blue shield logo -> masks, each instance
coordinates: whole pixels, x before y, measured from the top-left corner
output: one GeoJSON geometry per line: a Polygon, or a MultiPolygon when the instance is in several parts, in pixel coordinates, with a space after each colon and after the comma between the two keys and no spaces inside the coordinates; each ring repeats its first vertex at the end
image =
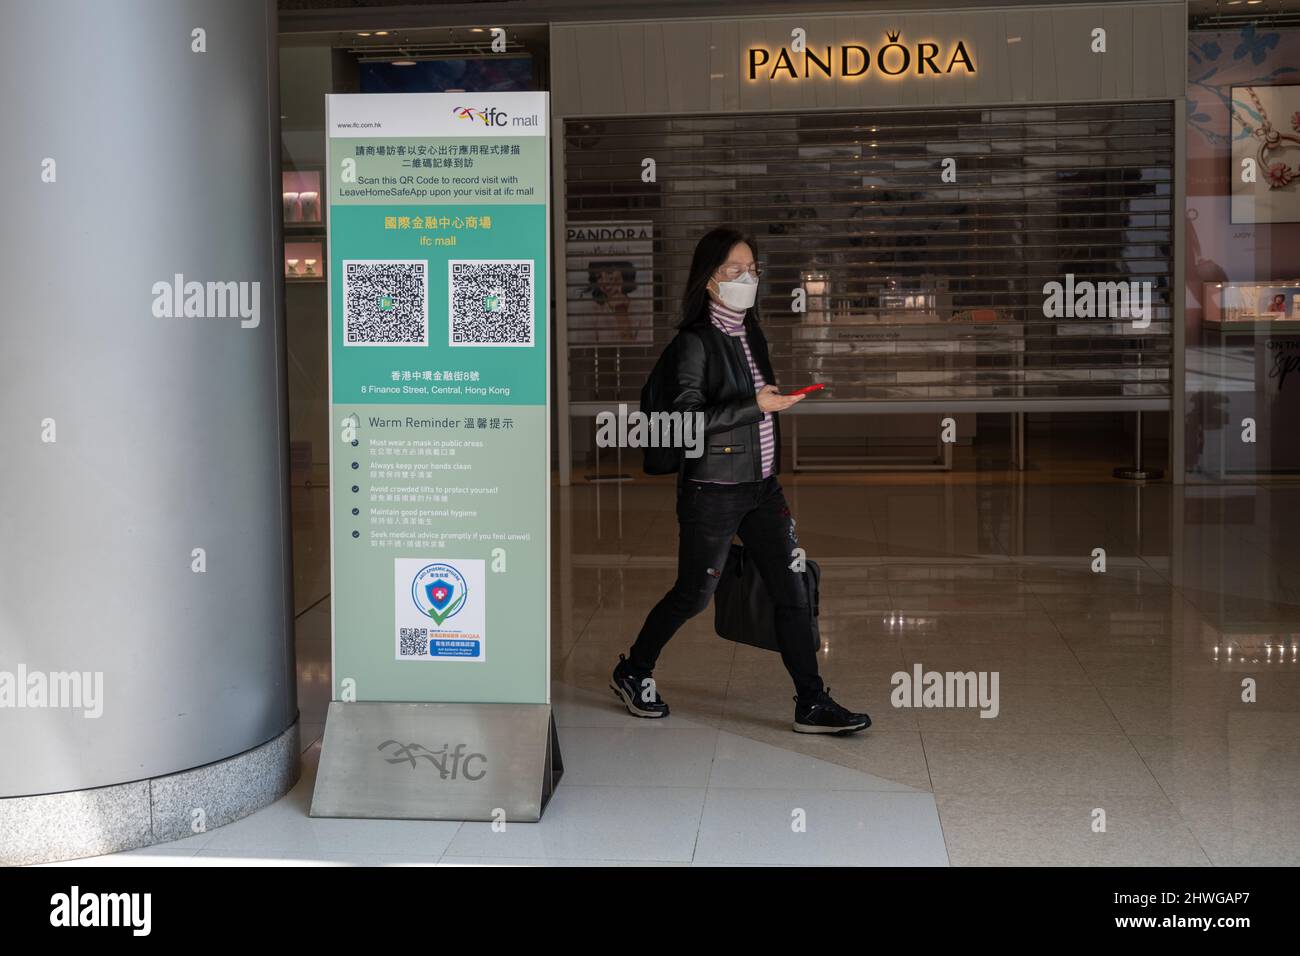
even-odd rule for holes
{"type": "Polygon", "coordinates": [[[456,615],[466,606],[469,588],[463,576],[453,565],[441,562],[436,562],[425,566],[413,579],[411,585],[411,598],[422,616],[432,618],[439,626],[447,619],[456,615]]]}
{"type": "Polygon", "coordinates": [[[425,585],[426,595],[432,607],[438,611],[445,610],[453,598],[453,585],[440,578],[425,585]]]}

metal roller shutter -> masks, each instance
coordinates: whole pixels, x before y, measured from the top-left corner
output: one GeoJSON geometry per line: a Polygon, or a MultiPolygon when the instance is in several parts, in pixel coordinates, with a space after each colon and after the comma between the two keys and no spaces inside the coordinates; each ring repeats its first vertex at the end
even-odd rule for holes
{"type": "Polygon", "coordinates": [[[1174,149],[1172,103],[1148,103],[853,112],[779,113],[570,120],[564,125],[568,222],[653,222],[653,344],[595,343],[594,316],[572,306],[591,292],[587,271],[571,260],[566,283],[570,312],[570,394],[572,401],[634,401],[654,358],[671,335],[694,241],[713,224],[729,223],[755,236],[764,273],[759,305],[780,383],[827,382],[827,398],[874,400],[1147,397],[1170,395],[1172,203],[1174,149]],[[1152,282],[1150,326],[1139,330],[1129,319],[1045,316],[1044,285],[1069,273],[1079,280],[1152,282]],[[791,312],[791,291],[808,284],[808,312],[791,312]],[[941,163],[948,156],[956,161],[956,183],[941,182],[941,163]],[[643,160],[655,161],[655,182],[642,181],[643,160]]]}

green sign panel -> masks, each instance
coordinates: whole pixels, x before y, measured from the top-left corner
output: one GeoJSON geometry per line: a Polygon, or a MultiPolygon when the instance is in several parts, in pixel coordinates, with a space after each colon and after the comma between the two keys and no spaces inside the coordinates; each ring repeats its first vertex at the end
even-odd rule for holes
{"type": "Polygon", "coordinates": [[[332,95],[327,97],[333,648],[334,700],[546,703],[549,699],[548,520],[549,511],[548,358],[549,246],[547,104],[545,93],[332,95]]]}

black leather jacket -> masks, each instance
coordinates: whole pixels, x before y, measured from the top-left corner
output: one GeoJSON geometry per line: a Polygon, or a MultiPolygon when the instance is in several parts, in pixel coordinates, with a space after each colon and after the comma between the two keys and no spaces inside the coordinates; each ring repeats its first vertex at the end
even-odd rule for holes
{"type": "MultiPolygon", "coordinates": [[[[678,391],[673,403],[676,411],[704,413],[705,437],[703,454],[695,459],[684,455],[681,478],[733,482],[758,481],[762,476],[759,424],[764,416],[758,407],[754,386],[740,338],[723,333],[706,320],[680,331],[677,352],[678,391]]],[[[757,324],[747,317],[745,324],[747,338],[754,360],[767,383],[776,384],[765,337],[757,324]]],[[[775,446],[774,474],[779,468],[781,444],[778,415],[772,414],[775,446]]]]}

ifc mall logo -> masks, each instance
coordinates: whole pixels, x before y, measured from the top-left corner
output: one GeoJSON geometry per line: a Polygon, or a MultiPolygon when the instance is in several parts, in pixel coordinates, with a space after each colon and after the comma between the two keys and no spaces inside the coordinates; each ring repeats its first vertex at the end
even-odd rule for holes
{"type": "Polygon", "coordinates": [[[459,118],[473,122],[478,122],[488,126],[506,126],[508,121],[508,115],[503,111],[493,107],[486,110],[465,106],[453,107],[453,115],[459,118]]]}
{"type": "Polygon", "coordinates": [[[463,610],[469,593],[464,576],[453,566],[445,563],[434,563],[424,567],[415,576],[412,582],[411,593],[412,599],[422,616],[430,617],[438,625],[463,610]]]}

